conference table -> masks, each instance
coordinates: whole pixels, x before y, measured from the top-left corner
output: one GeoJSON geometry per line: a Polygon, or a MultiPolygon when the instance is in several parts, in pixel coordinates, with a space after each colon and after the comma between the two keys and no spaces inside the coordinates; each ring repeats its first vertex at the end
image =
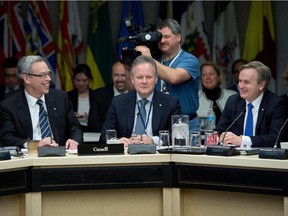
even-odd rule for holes
{"type": "Polygon", "coordinates": [[[118,155],[94,155],[80,156],[76,153],[67,153],[65,157],[38,157],[27,155],[23,158],[14,158],[4,161],[0,161],[0,203],[1,215],[14,216],[64,216],[93,215],[110,216],[114,215],[121,216],[133,215],[142,216],[155,216],[232,215],[252,215],[288,215],[288,160],[259,159],[258,155],[225,157],[225,156],[176,154],[142,154],[130,155],[126,153],[118,155]]]}

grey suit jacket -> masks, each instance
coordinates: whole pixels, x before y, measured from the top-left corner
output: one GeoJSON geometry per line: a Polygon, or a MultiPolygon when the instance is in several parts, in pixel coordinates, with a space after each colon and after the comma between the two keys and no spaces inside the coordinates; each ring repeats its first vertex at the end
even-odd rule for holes
{"type": "MultiPolygon", "coordinates": [[[[0,137],[2,141],[4,146],[18,146],[22,147],[26,140],[33,139],[32,122],[27,100],[24,91],[20,91],[20,92],[4,100],[0,104],[0,137]]],[[[80,124],[73,111],[71,102],[68,97],[66,92],[60,90],[50,89],[49,93],[45,95],[45,99],[46,103],[48,116],[51,127],[54,137],[55,141],[60,145],[65,145],[65,142],[70,138],[76,141],[80,144],[83,142],[83,133],[80,124]]]]}
{"type": "MultiPolygon", "coordinates": [[[[136,91],[131,92],[114,97],[112,101],[104,123],[99,141],[103,143],[106,142],[106,129],[117,129],[117,135],[119,138],[124,137],[130,137],[134,126],[135,111],[136,101],[136,91]]],[[[158,136],[160,130],[169,130],[171,127],[171,115],[177,115],[181,114],[180,106],[177,98],[173,96],[164,94],[164,93],[158,91],[154,91],[153,102],[152,128],[153,136],[158,136]]]]}
{"type": "MultiPolygon", "coordinates": [[[[273,147],[276,141],[277,136],[279,135],[279,139],[277,144],[282,141],[287,141],[287,131],[285,126],[283,132],[279,134],[280,129],[283,125],[288,116],[287,108],[288,108],[286,101],[284,99],[268,90],[267,89],[264,93],[262,100],[260,104],[256,126],[255,135],[250,137],[252,142],[252,147],[273,147]]],[[[229,126],[238,116],[241,112],[245,112],[246,108],[246,104],[245,99],[241,98],[239,94],[230,96],[227,102],[215,130],[220,134],[226,130],[229,126]]],[[[242,115],[232,126],[229,130],[238,136],[243,134],[245,115],[242,115]]]]}

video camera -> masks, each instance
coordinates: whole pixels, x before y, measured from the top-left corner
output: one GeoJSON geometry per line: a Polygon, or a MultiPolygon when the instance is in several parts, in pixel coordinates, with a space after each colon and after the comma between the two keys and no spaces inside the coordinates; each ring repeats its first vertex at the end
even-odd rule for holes
{"type": "Polygon", "coordinates": [[[160,54],[157,43],[162,39],[162,35],[161,33],[156,31],[156,25],[151,24],[147,27],[143,28],[140,26],[135,26],[133,21],[133,17],[129,17],[124,20],[125,24],[129,33],[133,34],[135,34],[130,36],[121,38],[118,39],[118,44],[121,44],[125,42],[129,42],[132,47],[132,49],[130,49],[122,50],[121,55],[121,59],[120,61],[124,64],[126,64],[131,65],[134,60],[137,56],[141,55],[141,52],[135,50],[134,48],[138,45],[145,45],[150,48],[151,54],[153,58],[158,58],[160,54]]]}

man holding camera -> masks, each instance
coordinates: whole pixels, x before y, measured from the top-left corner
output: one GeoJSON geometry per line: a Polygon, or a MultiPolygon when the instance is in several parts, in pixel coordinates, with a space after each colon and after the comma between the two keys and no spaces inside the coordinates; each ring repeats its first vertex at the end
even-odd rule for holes
{"type": "MultiPolygon", "coordinates": [[[[191,54],[181,49],[181,28],[178,22],[172,19],[166,19],[157,26],[157,31],[162,34],[162,39],[158,43],[158,47],[162,53],[162,56],[157,60],[154,59],[156,63],[158,71],[158,75],[161,80],[161,84],[158,82],[157,88],[166,93],[176,96],[179,100],[182,112],[185,115],[189,115],[189,130],[199,130],[200,121],[196,113],[199,106],[198,92],[199,88],[200,72],[200,64],[198,59],[191,54]]],[[[140,51],[142,55],[146,55],[151,56],[151,50],[146,46],[140,45],[142,46],[136,46],[135,50],[140,51]]]]}

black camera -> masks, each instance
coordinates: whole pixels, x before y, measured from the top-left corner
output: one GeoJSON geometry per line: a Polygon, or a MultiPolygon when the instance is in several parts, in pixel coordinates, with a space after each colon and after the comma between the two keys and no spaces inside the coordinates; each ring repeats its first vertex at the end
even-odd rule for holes
{"type": "Polygon", "coordinates": [[[133,17],[129,17],[124,20],[124,21],[128,31],[129,32],[134,35],[132,35],[127,37],[119,38],[118,41],[119,44],[126,42],[129,42],[132,47],[134,48],[130,49],[122,50],[121,55],[121,60],[120,58],[121,63],[131,65],[134,60],[137,56],[141,55],[141,52],[137,51],[134,50],[135,46],[140,45],[146,45],[150,49],[152,57],[154,58],[158,58],[160,56],[160,52],[158,48],[158,42],[162,39],[162,35],[161,33],[156,31],[156,25],[151,24],[147,27],[143,28],[140,26],[135,26],[133,22],[133,17]]]}

